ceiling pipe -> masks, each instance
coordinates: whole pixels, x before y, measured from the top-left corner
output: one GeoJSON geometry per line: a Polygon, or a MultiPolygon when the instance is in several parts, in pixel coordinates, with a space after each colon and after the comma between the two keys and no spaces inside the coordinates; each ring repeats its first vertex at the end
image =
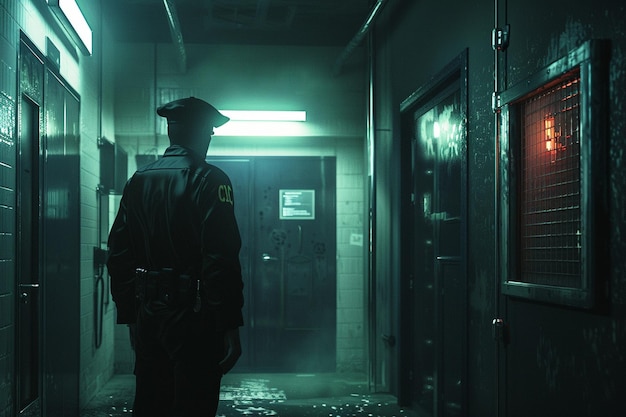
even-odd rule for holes
{"type": "Polygon", "coordinates": [[[333,68],[333,72],[334,76],[338,76],[341,72],[344,64],[353,51],[358,47],[363,39],[369,32],[373,24],[380,14],[383,8],[389,0],[377,0],[367,18],[359,30],[346,47],[336,61],[333,68]]]}
{"type": "Polygon", "coordinates": [[[178,51],[179,63],[181,72],[186,72],[187,61],[187,57],[177,10],[173,0],[163,0],[170,30],[172,40],[178,51]]]}
{"type": "Polygon", "coordinates": [[[259,26],[265,22],[266,22],[268,13],[270,0],[258,0],[257,4],[256,19],[256,24],[259,26]]]}

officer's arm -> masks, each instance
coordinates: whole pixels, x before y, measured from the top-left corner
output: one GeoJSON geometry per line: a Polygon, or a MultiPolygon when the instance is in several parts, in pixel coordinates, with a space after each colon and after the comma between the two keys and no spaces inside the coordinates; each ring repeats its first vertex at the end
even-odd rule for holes
{"type": "Polygon", "coordinates": [[[221,369],[223,374],[228,373],[234,366],[240,357],[242,353],[242,351],[239,333],[239,327],[227,330],[225,333],[224,339],[226,355],[220,362],[219,365],[221,369]]]}
{"type": "Polygon", "coordinates": [[[109,257],[107,261],[107,268],[111,278],[111,293],[117,309],[117,322],[121,324],[124,323],[134,323],[136,316],[135,285],[134,286],[135,272],[135,261],[131,247],[131,239],[127,222],[126,198],[123,196],[121,201],[119,210],[111,230],[108,241],[109,251],[109,257]]]}
{"type": "Polygon", "coordinates": [[[224,330],[235,329],[243,324],[242,310],[243,302],[243,286],[239,256],[241,241],[237,224],[234,213],[234,202],[231,183],[225,175],[210,186],[205,195],[206,206],[202,224],[202,254],[203,258],[202,271],[206,287],[206,296],[209,306],[214,312],[218,330],[224,330]]]}

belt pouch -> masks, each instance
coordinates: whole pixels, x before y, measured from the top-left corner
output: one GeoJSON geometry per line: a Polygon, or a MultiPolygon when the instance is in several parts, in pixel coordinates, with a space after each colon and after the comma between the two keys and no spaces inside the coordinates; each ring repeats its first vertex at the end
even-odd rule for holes
{"type": "Polygon", "coordinates": [[[146,302],[157,301],[166,302],[167,295],[167,291],[163,284],[163,276],[164,274],[160,271],[148,271],[146,278],[146,302]]]}
{"type": "Polygon", "coordinates": [[[192,280],[190,275],[182,274],[177,277],[177,290],[178,302],[182,304],[191,304],[192,296],[191,290],[192,288],[192,280]]]}
{"type": "Polygon", "coordinates": [[[137,270],[137,293],[140,300],[147,303],[154,302],[160,302],[172,307],[184,304],[190,304],[192,299],[191,288],[192,280],[190,275],[184,274],[180,275],[176,273],[170,268],[165,268],[155,271],[137,270]]]}

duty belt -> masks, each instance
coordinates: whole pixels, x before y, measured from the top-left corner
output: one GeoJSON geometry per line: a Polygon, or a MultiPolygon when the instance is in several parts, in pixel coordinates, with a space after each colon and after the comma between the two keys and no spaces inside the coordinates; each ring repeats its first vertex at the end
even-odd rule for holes
{"type": "Polygon", "coordinates": [[[200,279],[194,279],[191,275],[177,273],[173,268],[163,268],[159,270],[149,270],[142,268],[136,268],[136,288],[137,296],[142,303],[162,303],[170,307],[189,306],[193,304],[193,310],[198,313],[201,308],[200,285],[200,279]]]}

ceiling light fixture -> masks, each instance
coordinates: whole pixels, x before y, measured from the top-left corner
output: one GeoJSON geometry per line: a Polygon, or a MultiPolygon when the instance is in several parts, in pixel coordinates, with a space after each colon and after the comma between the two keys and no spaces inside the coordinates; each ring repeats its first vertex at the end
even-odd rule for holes
{"type": "Polygon", "coordinates": [[[84,54],[88,55],[92,55],[93,39],[92,41],[93,34],[91,29],[78,5],[75,0],[47,0],[47,3],[51,8],[63,26],[70,36],[77,44],[84,54]]]}
{"type": "Polygon", "coordinates": [[[221,112],[233,121],[265,121],[288,122],[302,122],[306,121],[306,111],[263,111],[241,110],[222,110],[221,112]]]}
{"type": "Polygon", "coordinates": [[[238,110],[220,110],[220,112],[231,119],[228,123],[215,129],[215,136],[268,137],[283,137],[287,136],[296,137],[311,135],[305,123],[307,119],[306,111],[260,111],[238,110]]]}

